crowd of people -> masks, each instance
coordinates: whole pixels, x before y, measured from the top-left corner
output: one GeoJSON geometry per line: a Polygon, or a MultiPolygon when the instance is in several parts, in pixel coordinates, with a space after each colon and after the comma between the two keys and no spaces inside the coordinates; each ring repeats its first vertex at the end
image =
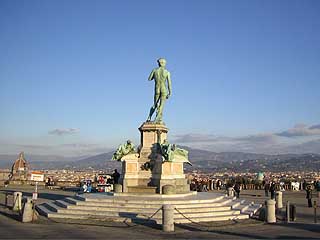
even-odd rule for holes
{"type": "Polygon", "coordinates": [[[275,199],[276,191],[284,191],[288,190],[299,191],[306,191],[306,197],[308,200],[308,206],[312,208],[311,198],[312,200],[312,192],[314,188],[320,193],[320,180],[310,181],[302,180],[304,181],[287,181],[270,179],[269,177],[265,177],[261,180],[247,178],[239,176],[235,177],[230,177],[222,179],[206,177],[207,176],[193,176],[189,176],[190,189],[193,191],[203,192],[215,190],[227,190],[228,188],[232,188],[236,196],[240,198],[240,193],[242,189],[253,189],[264,190],[265,197],[270,197],[271,199],[275,199]]]}

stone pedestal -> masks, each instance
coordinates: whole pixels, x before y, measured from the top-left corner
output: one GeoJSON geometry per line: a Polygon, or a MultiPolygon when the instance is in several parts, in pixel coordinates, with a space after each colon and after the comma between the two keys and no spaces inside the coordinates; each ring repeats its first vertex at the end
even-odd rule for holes
{"type": "Polygon", "coordinates": [[[160,144],[162,144],[167,137],[168,129],[165,125],[151,122],[145,122],[139,129],[141,136],[140,151],[136,154],[128,154],[122,158],[122,167],[121,182],[123,185],[123,192],[132,192],[136,191],[161,193],[163,185],[174,185],[177,193],[182,193],[189,192],[190,189],[184,174],[182,162],[164,162],[160,153],[160,144]]]}
{"type": "Polygon", "coordinates": [[[167,137],[168,129],[165,125],[157,123],[149,122],[144,122],[139,129],[141,136],[141,149],[140,154],[149,156],[148,154],[154,153],[157,149],[158,148],[158,144],[162,144],[167,137]]]}
{"type": "Polygon", "coordinates": [[[266,219],[267,223],[274,223],[276,222],[275,207],[276,202],[274,200],[270,199],[265,202],[267,202],[266,206],[267,214],[266,219]]]}
{"type": "Polygon", "coordinates": [[[25,203],[24,203],[22,219],[22,222],[32,222],[34,213],[33,210],[33,200],[31,198],[27,198],[25,203]]]}
{"type": "Polygon", "coordinates": [[[162,227],[164,232],[173,232],[174,230],[174,206],[167,204],[162,206],[162,227]]]}
{"type": "Polygon", "coordinates": [[[21,211],[22,209],[22,192],[14,192],[13,197],[13,210],[16,211],[21,211]]]}
{"type": "Polygon", "coordinates": [[[166,185],[171,185],[175,186],[176,192],[177,193],[189,192],[190,191],[190,187],[184,173],[183,167],[183,163],[179,162],[164,162],[163,163],[162,158],[158,158],[155,160],[155,164],[152,171],[152,184],[158,187],[157,190],[160,193],[162,193],[162,187],[166,185]]]}

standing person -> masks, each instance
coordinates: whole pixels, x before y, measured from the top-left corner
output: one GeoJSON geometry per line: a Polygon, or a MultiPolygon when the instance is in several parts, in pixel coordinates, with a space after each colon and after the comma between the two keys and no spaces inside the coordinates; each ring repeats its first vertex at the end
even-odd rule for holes
{"type": "Polygon", "coordinates": [[[306,197],[308,201],[308,207],[311,208],[312,206],[312,190],[311,185],[308,185],[306,188],[306,197]]]}
{"type": "Polygon", "coordinates": [[[217,183],[217,190],[221,190],[221,186],[222,184],[221,180],[218,180],[217,183]]]}
{"type": "Polygon", "coordinates": [[[316,191],[317,191],[318,203],[319,208],[320,206],[320,182],[318,179],[315,185],[316,191]]]}
{"type": "Polygon", "coordinates": [[[275,199],[275,189],[276,191],[275,187],[276,189],[275,182],[272,181],[271,185],[270,186],[270,190],[269,190],[271,194],[271,199],[275,199]]]}
{"type": "Polygon", "coordinates": [[[237,182],[234,186],[234,190],[236,193],[236,197],[239,198],[240,196],[241,187],[239,182],[237,182]]]}
{"type": "Polygon", "coordinates": [[[302,184],[303,191],[304,190],[306,190],[306,185],[307,187],[306,180],[304,180],[302,184]]]}
{"type": "Polygon", "coordinates": [[[266,197],[270,196],[268,195],[270,188],[270,183],[268,182],[266,182],[264,186],[265,196],[266,197]]]}
{"type": "Polygon", "coordinates": [[[207,186],[207,182],[204,180],[206,179],[202,180],[200,187],[201,185],[201,192],[207,192],[208,191],[207,186]]]}
{"type": "Polygon", "coordinates": [[[82,188],[84,193],[86,193],[88,189],[88,188],[86,180],[83,184],[82,188]]]}
{"type": "Polygon", "coordinates": [[[114,184],[118,184],[120,176],[120,175],[117,170],[118,169],[115,169],[113,174],[112,175],[112,176],[114,180],[114,184]]]}

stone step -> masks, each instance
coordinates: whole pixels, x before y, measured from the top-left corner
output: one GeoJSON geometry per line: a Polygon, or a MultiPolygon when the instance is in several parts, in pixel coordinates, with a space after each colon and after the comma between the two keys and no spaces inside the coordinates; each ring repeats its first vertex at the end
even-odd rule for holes
{"type": "MultiPolygon", "coordinates": [[[[108,203],[102,202],[104,203],[93,202],[81,201],[70,198],[67,198],[63,200],[65,201],[60,201],[58,202],[62,204],[62,207],[73,206],[71,205],[82,206],[103,207],[103,208],[108,207],[112,207],[116,208],[118,207],[139,208],[157,208],[161,207],[164,203],[159,203],[149,202],[148,204],[132,203],[130,201],[126,203],[112,202],[108,203]]],[[[203,207],[225,207],[232,203],[232,199],[220,199],[222,200],[211,202],[213,203],[193,203],[193,204],[188,201],[185,201],[184,204],[176,204],[174,205],[180,208],[190,208],[192,204],[192,208],[203,207]]]]}
{"type": "Polygon", "coordinates": [[[232,209],[236,210],[240,210],[238,211],[243,212],[247,210],[249,206],[250,205],[244,204],[240,204],[240,205],[232,209]]]}
{"type": "MultiPolygon", "coordinates": [[[[81,210],[79,209],[90,211],[116,211],[137,212],[150,213],[155,211],[161,207],[163,207],[161,205],[143,206],[132,205],[128,206],[127,204],[120,206],[102,206],[82,205],[78,205],[70,204],[62,200],[58,200],[54,203],[60,207],[61,207],[69,209],[75,209],[81,210]]],[[[197,205],[188,205],[188,207],[184,206],[182,209],[179,205],[179,210],[183,212],[195,212],[216,211],[226,211],[231,210],[231,206],[203,206],[199,204],[197,205]]]]}
{"type": "Polygon", "coordinates": [[[36,207],[35,207],[38,213],[43,216],[48,217],[49,213],[54,213],[48,209],[48,208],[43,205],[36,205],[36,207]]]}
{"type": "MultiPolygon", "coordinates": [[[[60,208],[56,210],[60,214],[72,214],[87,215],[96,216],[117,217],[143,217],[149,217],[153,215],[153,218],[157,218],[161,219],[162,215],[162,209],[148,212],[138,212],[116,211],[88,211],[80,209],[72,209],[60,208]]],[[[190,212],[184,213],[180,211],[179,212],[175,211],[174,214],[177,218],[178,217],[183,214],[183,216],[191,218],[198,217],[209,217],[225,215],[233,215],[240,214],[240,211],[236,210],[226,210],[228,211],[197,212],[190,212]]]]}
{"type": "MultiPolygon", "coordinates": [[[[51,211],[62,213],[80,213],[89,212],[94,213],[98,212],[106,215],[116,213],[124,213],[129,212],[127,213],[146,214],[152,214],[162,207],[156,208],[128,208],[124,207],[118,208],[104,208],[88,206],[66,205],[65,206],[62,200],[58,200],[53,203],[44,203],[51,211]],[[60,206],[63,205],[63,207],[60,206]]],[[[231,206],[225,207],[215,207],[207,208],[209,207],[194,208],[193,209],[191,205],[190,208],[185,208],[179,209],[178,207],[174,214],[179,214],[179,212],[185,214],[202,214],[207,213],[212,216],[216,215],[220,215],[227,212],[236,214],[236,213],[240,214],[240,210],[235,210],[231,209],[231,206]]]]}
{"type": "Polygon", "coordinates": [[[157,222],[161,224],[162,220],[162,212],[161,208],[163,204],[171,204],[176,208],[174,215],[176,223],[200,222],[213,221],[222,221],[236,219],[243,219],[248,218],[254,214],[261,206],[260,204],[254,204],[241,199],[231,198],[221,194],[207,193],[198,193],[197,195],[189,194],[178,198],[174,196],[168,197],[161,195],[156,197],[152,194],[147,197],[144,195],[135,195],[119,196],[108,194],[84,194],[73,198],[69,197],[62,200],[57,200],[53,202],[45,203],[37,206],[38,212],[50,218],[90,219],[96,219],[102,221],[132,221],[136,222],[141,221],[150,221],[150,216],[152,216],[152,221],[157,222]]]}
{"type": "Polygon", "coordinates": [[[222,198],[215,199],[211,199],[189,200],[190,199],[182,200],[146,200],[124,199],[115,199],[112,201],[99,201],[95,200],[95,201],[87,199],[86,200],[86,201],[81,200],[79,201],[74,201],[75,204],[80,205],[106,206],[106,203],[111,206],[118,206],[122,204],[134,204],[139,206],[142,205],[155,205],[172,204],[172,205],[188,207],[192,204],[208,204],[212,206],[222,206],[232,202],[233,200],[232,198],[228,198],[222,197],[222,198]]]}
{"type": "MultiPolygon", "coordinates": [[[[243,219],[248,219],[249,217],[249,215],[242,214],[240,215],[227,215],[221,216],[205,217],[189,218],[191,219],[182,218],[178,218],[173,221],[176,223],[183,223],[200,222],[208,222],[221,221],[225,221],[243,219]]],[[[156,221],[160,224],[161,224],[161,221],[159,220],[156,221]]]]}
{"type": "MultiPolygon", "coordinates": [[[[81,212],[81,214],[67,213],[61,213],[53,212],[48,209],[42,205],[36,205],[37,210],[40,214],[50,218],[75,219],[87,219],[108,221],[123,222],[128,222],[145,221],[149,219],[149,216],[138,215],[125,213],[121,216],[108,216],[101,214],[93,214],[89,212],[85,213],[81,212]]],[[[246,219],[250,216],[246,214],[234,214],[226,212],[225,214],[213,216],[207,216],[187,215],[181,216],[181,214],[177,215],[175,213],[175,218],[174,222],[177,223],[203,222],[218,221],[223,221],[239,219],[246,219]]],[[[160,215],[156,215],[151,220],[161,225],[162,220],[160,215]]]]}
{"type": "MultiPolygon", "coordinates": [[[[98,210],[98,211],[90,209],[91,210],[86,210],[81,208],[79,209],[75,209],[63,208],[58,206],[54,203],[44,203],[45,207],[49,209],[52,213],[67,214],[90,215],[95,216],[118,217],[116,216],[123,217],[130,217],[128,216],[134,217],[138,216],[139,217],[144,217],[153,215],[157,211],[159,212],[154,215],[154,218],[162,218],[162,210],[156,209],[145,209],[146,211],[142,211],[141,209],[137,209],[137,211],[127,211],[124,209],[117,209],[114,211],[110,211],[110,209],[106,211],[102,210],[98,210]]],[[[190,209],[178,209],[174,211],[175,216],[182,216],[190,218],[199,217],[209,217],[225,215],[235,215],[240,214],[240,210],[230,210],[230,207],[228,210],[216,211],[218,210],[210,211],[206,208],[202,209],[196,209],[199,211],[190,211],[190,209]]]]}
{"type": "Polygon", "coordinates": [[[226,196],[221,196],[213,198],[206,198],[202,199],[192,198],[183,198],[175,199],[177,198],[171,199],[173,198],[163,199],[153,199],[151,198],[147,199],[139,197],[106,197],[94,198],[84,197],[77,195],[74,199],[80,200],[84,202],[90,202],[99,204],[104,203],[115,203],[113,202],[120,203],[128,203],[143,204],[147,204],[151,202],[154,204],[174,204],[174,205],[187,203],[191,204],[196,203],[211,203],[216,202],[223,199],[233,200],[233,198],[225,197],[226,196]]]}
{"type": "Polygon", "coordinates": [[[47,208],[47,206],[41,205],[36,205],[36,210],[42,215],[52,219],[52,218],[63,219],[90,219],[102,221],[124,222],[131,222],[131,218],[115,216],[96,215],[84,214],[61,213],[58,213],[47,208]]]}
{"type": "Polygon", "coordinates": [[[197,194],[197,192],[190,192],[191,191],[187,192],[172,194],[166,194],[168,195],[163,194],[137,193],[133,193],[123,192],[119,193],[111,192],[108,193],[109,196],[122,197],[132,197],[149,198],[155,198],[155,197],[159,199],[173,199],[178,197],[181,198],[196,196],[197,194]]]}
{"type": "Polygon", "coordinates": [[[233,209],[234,209],[242,204],[244,204],[246,201],[242,199],[243,200],[236,199],[238,200],[234,200],[231,206],[232,208],[233,209]]]}
{"type": "MultiPolygon", "coordinates": [[[[234,220],[243,219],[248,219],[249,217],[249,215],[245,214],[231,214],[225,213],[225,214],[217,216],[193,216],[189,217],[184,215],[183,217],[180,213],[180,215],[175,215],[174,222],[177,223],[184,223],[201,222],[205,222],[224,221],[234,220]]],[[[158,224],[162,224],[162,219],[157,217],[155,217],[151,219],[158,223],[158,224]]],[[[148,219],[148,217],[147,216],[139,215],[139,219],[148,219]]]]}
{"type": "MultiPolygon", "coordinates": [[[[194,219],[192,218],[211,217],[216,217],[230,215],[240,215],[240,211],[234,210],[229,210],[227,211],[222,211],[204,212],[198,212],[184,213],[180,211],[179,212],[175,211],[174,210],[174,215],[175,219],[184,218],[189,218],[194,219]]],[[[152,219],[160,219],[161,221],[162,216],[162,212],[161,210],[153,216],[152,219]]],[[[149,217],[154,214],[141,214],[141,213],[136,216],[140,218],[146,217],[149,217]]]]}
{"type": "Polygon", "coordinates": [[[243,214],[247,214],[251,217],[263,206],[260,204],[251,204],[246,210],[242,211],[243,214]]]}
{"type": "Polygon", "coordinates": [[[52,212],[59,212],[57,211],[63,208],[59,206],[52,202],[46,202],[48,203],[43,203],[45,204],[41,205],[45,207],[52,212]]]}

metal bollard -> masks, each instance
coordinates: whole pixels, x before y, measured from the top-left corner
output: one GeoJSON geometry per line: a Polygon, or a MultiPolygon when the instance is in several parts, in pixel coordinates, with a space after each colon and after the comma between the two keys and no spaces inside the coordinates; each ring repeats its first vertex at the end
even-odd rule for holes
{"type": "Polygon", "coordinates": [[[22,209],[22,192],[14,192],[13,197],[13,210],[16,211],[21,211],[22,209]]]}
{"type": "Polygon", "coordinates": [[[314,223],[317,223],[317,201],[314,201],[314,206],[313,204],[314,208],[314,223]]]}
{"type": "Polygon", "coordinates": [[[291,202],[287,201],[286,210],[286,216],[287,214],[286,218],[288,224],[290,221],[290,203],[291,202]]]}
{"type": "Polygon", "coordinates": [[[33,200],[31,198],[27,198],[24,204],[23,211],[22,222],[32,222],[33,220],[33,200]]]}
{"type": "Polygon", "coordinates": [[[8,192],[6,192],[5,195],[5,207],[8,207],[9,205],[9,200],[8,202],[9,196],[8,192]]]}
{"type": "Polygon", "coordinates": [[[277,191],[276,194],[276,203],[277,209],[279,209],[283,208],[282,196],[282,192],[281,191],[277,191]]]}
{"type": "Polygon", "coordinates": [[[165,205],[162,206],[162,227],[164,232],[173,232],[174,230],[174,206],[165,204],[167,205],[165,205]]]}
{"type": "Polygon", "coordinates": [[[267,223],[275,223],[276,221],[275,208],[275,204],[276,202],[274,200],[270,199],[268,200],[267,201],[267,223]]]}

